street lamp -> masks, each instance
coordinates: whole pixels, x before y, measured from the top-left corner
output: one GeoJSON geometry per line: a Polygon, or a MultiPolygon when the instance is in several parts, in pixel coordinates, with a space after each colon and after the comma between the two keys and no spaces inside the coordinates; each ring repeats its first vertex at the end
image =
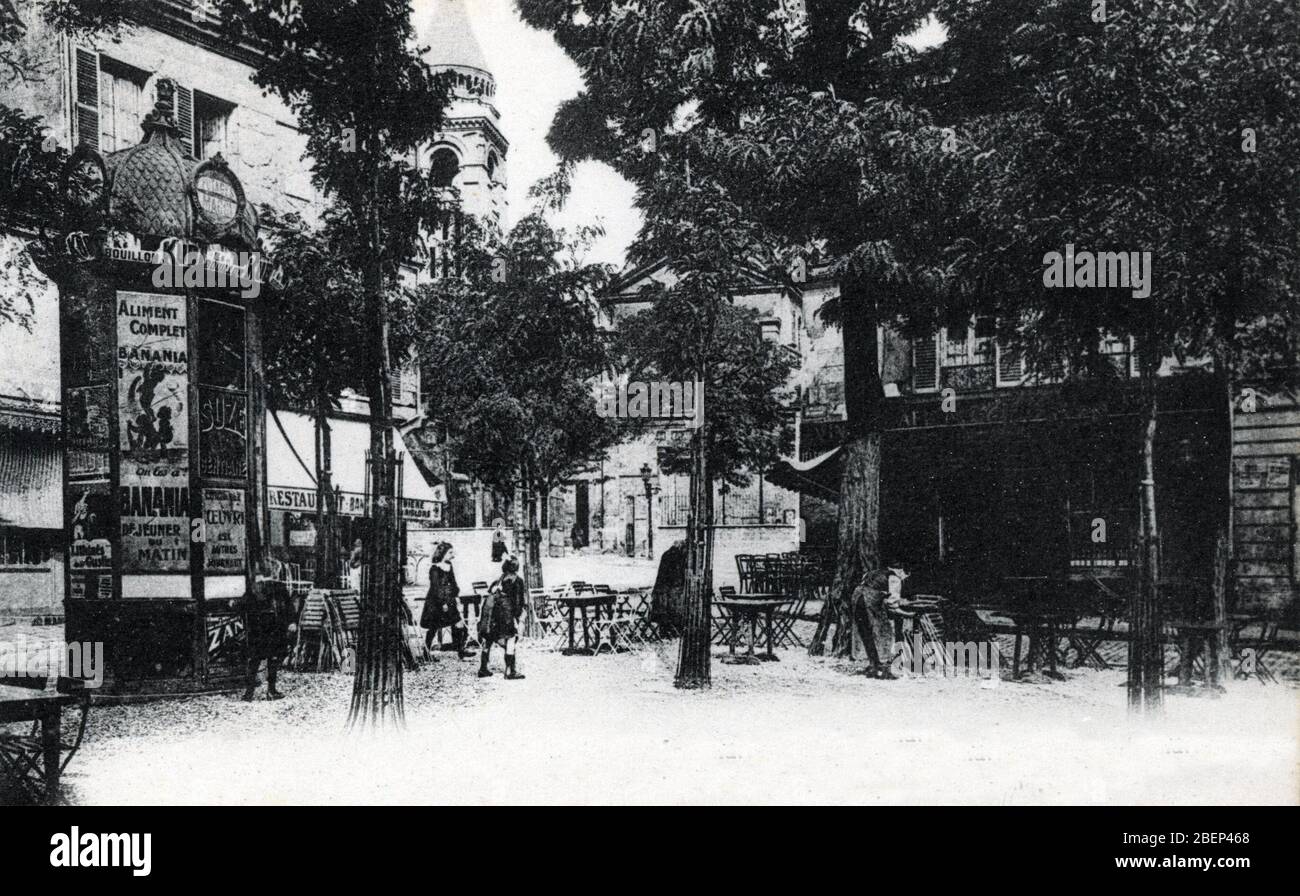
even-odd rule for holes
{"type": "Polygon", "coordinates": [[[653,527],[652,504],[652,480],[653,472],[649,464],[645,462],[640,469],[640,475],[643,483],[647,505],[647,536],[648,558],[653,560],[653,527]]]}

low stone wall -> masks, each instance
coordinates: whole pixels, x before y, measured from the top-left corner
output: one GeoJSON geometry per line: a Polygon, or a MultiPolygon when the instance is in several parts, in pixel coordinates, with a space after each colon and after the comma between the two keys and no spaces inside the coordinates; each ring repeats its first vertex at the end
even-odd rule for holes
{"type": "MultiPolygon", "coordinates": [[[[429,580],[430,554],[434,545],[441,541],[450,542],[455,554],[453,564],[462,593],[467,593],[473,581],[493,581],[500,576],[500,564],[491,561],[491,545],[494,528],[441,528],[437,529],[407,529],[407,571],[408,581],[426,588],[429,580]]],[[[514,543],[513,529],[506,528],[505,533],[507,547],[513,549],[514,543]]]]}
{"type": "MultiPolygon", "coordinates": [[[[731,586],[739,588],[739,577],[735,559],[736,555],[753,554],[782,553],[797,551],[799,547],[797,526],[776,525],[772,526],[716,526],[714,534],[714,587],[731,586]]],[[[655,527],[655,550],[656,562],[673,543],[685,538],[685,527],[655,527]]]]}

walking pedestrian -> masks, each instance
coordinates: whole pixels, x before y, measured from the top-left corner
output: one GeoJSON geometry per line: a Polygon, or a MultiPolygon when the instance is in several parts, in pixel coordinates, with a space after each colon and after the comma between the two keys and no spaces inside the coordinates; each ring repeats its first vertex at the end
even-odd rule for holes
{"type": "Polygon", "coordinates": [[[443,541],[435,546],[431,555],[430,582],[420,622],[426,630],[426,647],[431,650],[438,630],[445,627],[452,627],[453,646],[460,659],[472,657],[472,653],[466,650],[467,627],[459,608],[459,588],[451,562],[454,558],[454,551],[450,543],[443,541]]]}
{"type": "Polygon", "coordinates": [[[484,603],[483,610],[478,622],[478,632],[481,645],[481,663],[478,677],[490,677],[489,662],[492,645],[499,643],[505,651],[506,679],[515,680],[526,678],[517,669],[518,624],[525,607],[526,591],[523,580],[518,574],[518,563],[508,556],[502,563],[502,575],[493,585],[484,603]]]}

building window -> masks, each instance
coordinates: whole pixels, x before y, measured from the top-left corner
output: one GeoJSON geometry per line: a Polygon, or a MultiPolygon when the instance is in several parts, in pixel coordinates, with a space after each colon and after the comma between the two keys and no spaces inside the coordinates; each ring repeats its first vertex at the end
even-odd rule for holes
{"type": "Polygon", "coordinates": [[[994,350],[993,345],[993,338],[995,331],[992,318],[983,317],[973,320],[950,323],[945,329],[943,361],[945,367],[953,367],[992,363],[994,350]]]}
{"type": "Polygon", "coordinates": [[[194,94],[193,139],[194,153],[197,160],[210,159],[219,153],[226,157],[232,156],[233,150],[231,120],[234,105],[195,90],[194,94]]]}
{"type": "Polygon", "coordinates": [[[429,176],[436,187],[452,187],[460,168],[460,161],[455,151],[447,147],[440,147],[434,151],[430,158],[429,176]]]}
{"type": "Polygon", "coordinates": [[[107,154],[138,145],[143,139],[142,123],[149,109],[144,95],[149,73],[101,55],[99,59],[99,101],[100,151],[107,154]]]}

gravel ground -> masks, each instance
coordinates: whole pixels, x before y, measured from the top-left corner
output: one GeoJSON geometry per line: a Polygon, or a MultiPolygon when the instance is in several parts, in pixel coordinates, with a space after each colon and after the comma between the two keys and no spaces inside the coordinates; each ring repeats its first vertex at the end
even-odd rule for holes
{"type": "Polygon", "coordinates": [[[672,686],[675,643],[618,656],[574,657],[525,650],[520,661],[527,680],[477,679],[474,664],[445,658],[406,679],[406,732],[350,735],[343,730],[351,681],[342,675],[286,674],[283,701],[244,703],[230,696],[94,709],[87,741],[66,775],[68,799],[81,803],[606,803],[825,802],[836,803],[1296,803],[1300,798],[1297,768],[1298,693],[1294,688],[1238,681],[1220,698],[1170,696],[1164,720],[1135,724],[1126,719],[1122,671],[1071,670],[1063,683],[911,678],[888,683],[867,679],[851,664],[783,650],[780,662],[751,667],[713,663],[714,688],[706,692],[678,692],[672,686]]]}

